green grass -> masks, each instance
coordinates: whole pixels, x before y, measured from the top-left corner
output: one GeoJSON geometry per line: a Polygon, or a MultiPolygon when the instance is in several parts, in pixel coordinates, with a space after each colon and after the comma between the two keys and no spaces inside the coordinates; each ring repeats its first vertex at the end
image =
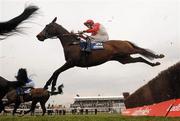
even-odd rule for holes
{"type": "Polygon", "coordinates": [[[116,114],[100,114],[98,115],[69,115],[61,116],[57,115],[49,116],[21,116],[23,117],[17,116],[0,116],[0,121],[180,121],[180,117],[178,118],[172,118],[156,117],[127,117],[116,114]]]}

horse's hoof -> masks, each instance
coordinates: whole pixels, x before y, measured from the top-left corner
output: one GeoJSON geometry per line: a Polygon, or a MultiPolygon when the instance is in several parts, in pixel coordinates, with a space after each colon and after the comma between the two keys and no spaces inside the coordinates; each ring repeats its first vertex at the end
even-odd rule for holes
{"type": "Polygon", "coordinates": [[[161,55],[160,53],[159,58],[164,58],[165,57],[162,53],[161,55]]]}
{"type": "Polygon", "coordinates": [[[160,62],[157,62],[153,65],[156,66],[160,65],[160,62]]]}

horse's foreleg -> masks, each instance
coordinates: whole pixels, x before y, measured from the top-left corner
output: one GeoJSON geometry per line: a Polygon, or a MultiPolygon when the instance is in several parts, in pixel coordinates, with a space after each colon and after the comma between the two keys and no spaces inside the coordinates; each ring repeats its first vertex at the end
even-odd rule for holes
{"type": "Polygon", "coordinates": [[[3,110],[5,113],[9,113],[9,111],[5,110],[5,106],[7,106],[13,103],[13,101],[9,101],[9,99],[7,102],[3,104],[3,110]]]}
{"type": "Polygon", "coordinates": [[[0,114],[4,108],[3,102],[4,101],[0,100],[0,114]]]}
{"type": "Polygon", "coordinates": [[[30,112],[31,112],[31,116],[34,112],[35,108],[38,101],[34,100],[33,99],[31,106],[31,108],[27,111],[24,112],[24,114],[26,114],[30,112]]]}
{"type": "Polygon", "coordinates": [[[59,74],[66,70],[69,70],[67,69],[71,68],[75,66],[71,63],[70,62],[66,62],[63,66],[56,70],[51,77],[47,82],[44,88],[47,88],[52,82],[52,92],[54,92],[56,88],[55,88],[58,76],[59,76],[59,74]]]}
{"type": "Polygon", "coordinates": [[[15,103],[13,113],[12,112],[13,116],[14,116],[17,110],[17,109],[21,103],[21,101],[20,103],[19,101],[15,103]]]}
{"type": "Polygon", "coordinates": [[[138,62],[142,62],[147,64],[151,66],[156,66],[161,64],[159,62],[153,63],[150,62],[141,57],[139,57],[133,58],[129,56],[125,58],[121,58],[117,60],[123,64],[134,63],[138,62]]]}

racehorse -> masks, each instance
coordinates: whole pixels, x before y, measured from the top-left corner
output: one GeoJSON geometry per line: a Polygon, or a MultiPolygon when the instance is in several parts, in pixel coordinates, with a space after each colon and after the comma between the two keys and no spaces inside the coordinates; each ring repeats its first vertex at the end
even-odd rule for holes
{"type": "Polygon", "coordinates": [[[161,64],[159,62],[153,63],[148,61],[141,57],[136,57],[134,58],[130,56],[133,54],[140,54],[145,57],[149,59],[157,59],[162,58],[165,56],[162,54],[158,55],[153,53],[149,50],[139,47],[131,42],[130,41],[114,40],[107,41],[103,43],[104,47],[104,49],[93,51],[89,54],[84,55],[82,51],[80,49],[80,45],[75,45],[71,43],[78,42],[80,41],[70,33],[62,26],[56,23],[57,17],[55,17],[53,21],[49,24],[45,26],[45,27],[37,36],[38,40],[43,41],[46,39],[55,37],[59,38],[64,50],[64,52],[66,63],[54,72],[50,78],[47,82],[44,88],[48,88],[48,87],[52,82],[52,91],[55,90],[55,87],[57,79],[60,73],[69,69],[76,66],[79,67],[87,67],[96,66],[104,63],[108,61],[117,61],[123,64],[142,62],[147,64],[151,66],[156,66],[161,64]],[[66,36],[66,35],[70,35],[71,36],[66,36]]]}
{"type": "Polygon", "coordinates": [[[0,76],[0,114],[1,112],[4,108],[4,106],[2,100],[5,95],[10,91],[17,88],[18,87],[20,87],[24,85],[25,83],[24,84],[25,81],[24,76],[22,76],[24,72],[24,70],[20,69],[19,70],[20,74],[17,79],[19,81],[9,81],[4,78],[0,76]]]}
{"type": "MultiPolygon", "coordinates": [[[[37,103],[39,102],[41,106],[43,112],[42,115],[44,115],[46,111],[46,109],[45,105],[48,100],[50,96],[51,95],[55,95],[64,93],[63,92],[62,90],[63,86],[64,85],[60,85],[58,88],[58,92],[50,92],[47,90],[43,88],[35,88],[30,91],[30,94],[27,94],[23,95],[23,98],[24,102],[32,101],[31,106],[31,108],[27,111],[24,112],[24,114],[26,114],[30,112],[32,113],[30,114],[34,114],[35,108],[37,103]]],[[[14,116],[16,112],[21,103],[22,103],[17,93],[17,90],[15,89],[8,92],[6,96],[8,100],[4,105],[4,107],[13,103],[15,103],[13,112],[12,113],[14,116]]]]}
{"type": "Polygon", "coordinates": [[[31,6],[26,7],[23,12],[24,13],[22,13],[18,16],[8,21],[4,22],[0,22],[0,35],[3,36],[4,36],[4,38],[0,38],[0,40],[2,40],[11,35],[12,35],[11,33],[19,32],[20,31],[18,27],[18,25],[19,25],[23,22],[29,18],[34,14],[35,14],[35,13],[39,8],[37,6],[33,6],[29,5],[31,6]]]}

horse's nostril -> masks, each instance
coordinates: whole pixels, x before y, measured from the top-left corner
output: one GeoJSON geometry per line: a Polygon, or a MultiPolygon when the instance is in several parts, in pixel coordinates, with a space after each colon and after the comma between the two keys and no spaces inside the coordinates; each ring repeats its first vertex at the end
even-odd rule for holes
{"type": "Polygon", "coordinates": [[[39,34],[36,36],[38,40],[41,40],[42,38],[43,37],[39,34]]]}
{"type": "Polygon", "coordinates": [[[40,37],[39,34],[35,37],[39,38],[40,37]]]}
{"type": "Polygon", "coordinates": [[[46,38],[40,34],[39,34],[36,36],[38,40],[42,41],[46,38]]]}

